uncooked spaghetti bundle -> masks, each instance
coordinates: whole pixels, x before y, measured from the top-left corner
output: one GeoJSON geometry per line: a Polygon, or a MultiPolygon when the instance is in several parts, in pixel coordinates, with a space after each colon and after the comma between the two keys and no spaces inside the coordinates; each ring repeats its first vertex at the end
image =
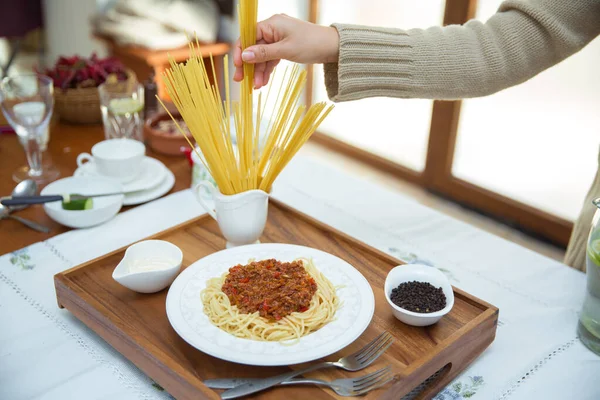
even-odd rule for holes
{"type": "MultiPolygon", "coordinates": [[[[286,165],[315,131],[334,106],[322,102],[314,104],[308,108],[300,102],[307,79],[307,72],[296,65],[286,69],[284,73],[283,84],[272,92],[271,84],[263,101],[263,93],[259,92],[255,109],[254,105],[254,64],[244,63],[239,102],[231,102],[229,82],[228,56],[224,58],[225,99],[223,100],[217,83],[211,84],[209,76],[216,77],[214,61],[210,56],[211,75],[205,65],[198,41],[190,43],[190,58],[184,63],[176,63],[171,57],[170,66],[163,75],[167,91],[203,155],[202,159],[222,194],[230,195],[254,189],[269,191],[274,181],[286,165]],[[265,131],[260,131],[270,95],[276,96],[265,131]],[[264,144],[258,145],[261,135],[265,136],[264,144]],[[232,140],[232,130],[235,130],[235,145],[232,140]]],[[[258,0],[241,0],[239,10],[241,48],[246,48],[256,43],[256,29],[258,0]]],[[[185,135],[171,114],[180,132],[185,135]]]]}

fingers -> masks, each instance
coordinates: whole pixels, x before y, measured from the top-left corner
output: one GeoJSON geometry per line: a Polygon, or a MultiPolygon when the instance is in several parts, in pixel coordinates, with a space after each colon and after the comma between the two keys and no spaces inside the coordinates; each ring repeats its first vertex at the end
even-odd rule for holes
{"type": "Polygon", "coordinates": [[[254,75],[254,85],[255,89],[259,89],[260,88],[266,84],[266,82],[264,82],[264,72],[268,64],[264,63],[257,63],[259,64],[255,64],[254,75]]]}
{"type": "Polygon", "coordinates": [[[238,82],[242,81],[243,77],[243,67],[236,67],[236,68],[233,79],[234,79],[234,81],[238,82]]]}
{"type": "Polygon", "coordinates": [[[243,68],[242,55],[241,57],[242,52],[241,45],[239,37],[234,45],[233,52],[233,58],[234,66],[236,67],[233,79],[238,82],[243,79],[243,68]]]}
{"type": "MultiPolygon", "coordinates": [[[[255,64],[254,79],[254,88],[259,89],[267,85],[269,81],[271,75],[275,67],[279,62],[279,60],[275,60],[265,63],[255,64]]],[[[237,67],[234,75],[234,81],[241,82],[243,79],[243,67],[237,67]]]]}
{"type": "Polygon", "coordinates": [[[239,37],[235,44],[234,43],[233,54],[233,58],[234,64],[237,68],[242,66],[242,52],[241,45],[239,37]]]}
{"type": "Polygon", "coordinates": [[[270,75],[274,67],[279,61],[281,50],[281,43],[273,43],[276,39],[277,41],[273,26],[273,22],[281,18],[281,16],[273,16],[267,20],[258,23],[257,28],[256,45],[247,48],[242,50],[240,38],[235,42],[233,52],[233,60],[236,68],[233,79],[238,82],[243,79],[243,62],[247,63],[256,64],[254,84],[257,89],[267,84],[270,75]],[[270,70],[267,62],[274,61],[270,70]]]}
{"type": "Polygon", "coordinates": [[[270,79],[270,77],[275,67],[279,64],[280,60],[271,60],[266,63],[266,67],[263,76],[263,86],[267,85],[270,79]]]}
{"type": "Polygon", "coordinates": [[[283,42],[276,42],[278,43],[266,44],[259,44],[246,48],[242,53],[242,61],[250,63],[263,63],[268,61],[281,59],[285,49],[284,48],[283,42]]]}
{"type": "Polygon", "coordinates": [[[265,86],[269,83],[270,77],[274,69],[278,64],[280,60],[272,60],[265,63],[256,64],[255,67],[254,88],[259,89],[265,86]]]}
{"type": "MultiPolygon", "coordinates": [[[[254,85],[255,89],[259,89],[265,86],[269,83],[270,78],[276,66],[279,64],[280,60],[272,60],[265,63],[255,64],[255,72],[254,85]]],[[[242,81],[243,77],[243,67],[236,67],[235,75],[234,76],[234,80],[238,82],[242,81]]]]}
{"type": "MultiPolygon", "coordinates": [[[[234,44],[233,54],[233,58],[236,69],[233,79],[239,83],[243,78],[243,68],[242,49],[240,37],[234,44]]],[[[264,21],[257,24],[257,34],[256,39],[257,43],[266,43],[263,39],[264,35],[262,30],[266,27],[264,21]]]]}

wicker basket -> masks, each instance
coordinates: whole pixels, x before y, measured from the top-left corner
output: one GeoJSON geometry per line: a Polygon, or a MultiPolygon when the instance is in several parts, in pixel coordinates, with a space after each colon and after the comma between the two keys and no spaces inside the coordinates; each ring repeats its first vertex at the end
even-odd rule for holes
{"type": "MultiPolygon", "coordinates": [[[[55,100],[55,112],[59,114],[61,120],[67,122],[77,124],[98,124],[102,122],[100,106],[100,101],[97,87],[83,88],[69,89],[64,91],[56,87],[54,96],[55,100]]],[[[134,71],[128,70],[128,82],[136,82],[136,77],[134,71]]]]}

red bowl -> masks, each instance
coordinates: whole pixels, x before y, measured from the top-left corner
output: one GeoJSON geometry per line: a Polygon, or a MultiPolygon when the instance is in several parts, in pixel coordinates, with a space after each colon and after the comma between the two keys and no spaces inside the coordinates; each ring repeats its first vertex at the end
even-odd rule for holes
{"type": "MultiPolygon", "coordinates": [[[[146,120],[144,127],[144,132],[146,140],[151,149],[156,152],[161,154],[172,155],[186,156],[186,149],[190,147],[185,138],[177,131],[172,133],[157,129],[157,125],[161,121],[171,120],[171,117],[164,111],[158,113],[146,120]]],[[[172,114],[174,118],[181,119],[180,113],[174,112],[172,114]]],[[[193,136],[189,133],[187,136],[190,142],[194,142],[193,136]]]]}

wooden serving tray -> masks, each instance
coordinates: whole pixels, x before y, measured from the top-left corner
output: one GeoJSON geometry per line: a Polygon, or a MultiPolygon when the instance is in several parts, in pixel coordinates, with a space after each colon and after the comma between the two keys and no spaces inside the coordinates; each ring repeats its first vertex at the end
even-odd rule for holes
{"type": "MultiPolygon", "coordinates": [[[[334,229],[279,202],[271,200],[267,225],[261,241],[304,245],[325,251],[344,259],[360,271],[370,283],[375,295],[375,312],[370,326],[353,344],[326,359],[336,360],[357,350],[385,330],[395,336],[395,342],[372,366],[360,372],[352,373],[337,369],[331,369],[314,372],[309,376],[329,380],[359,376],[392,364],[395,375],[394,381],[382,388],[369,393],[366,398],[398,399],[417,388],[421,391],[418,398],[430,399],[481,353],[494,340],[499,309],[455,288],[455,303],[452,311],[433,326],[422,328],[405,325],[393,317],[383,291],[384,283],[388,270],[401,263],[396,259],[334,229]]],[[[202,353],[189,345],[179,337],[168,322],[165,306],[167,289],[155,294],[138,294],[121,286],[113,280],[111,274],[126,250],[121,249],[56,275],[55,284],[58,304],[71,312],[177,399],[219,399],[219,393],[203,385],[204,378],[265,377],[285,372],[304,365],[286,367],[254,367],[227,362],[202,353]]],[[[226,247],[215,220],[205,215],[155,235],[153,238],[170,241],[182,249],[184,255],[183,266],[187,267],[197,260],[226,247]]],[[[266,399],[326,399],[339,398],[330,389],[313,386],[289,386],[274,388],[248,397],[266,399]]]]}

